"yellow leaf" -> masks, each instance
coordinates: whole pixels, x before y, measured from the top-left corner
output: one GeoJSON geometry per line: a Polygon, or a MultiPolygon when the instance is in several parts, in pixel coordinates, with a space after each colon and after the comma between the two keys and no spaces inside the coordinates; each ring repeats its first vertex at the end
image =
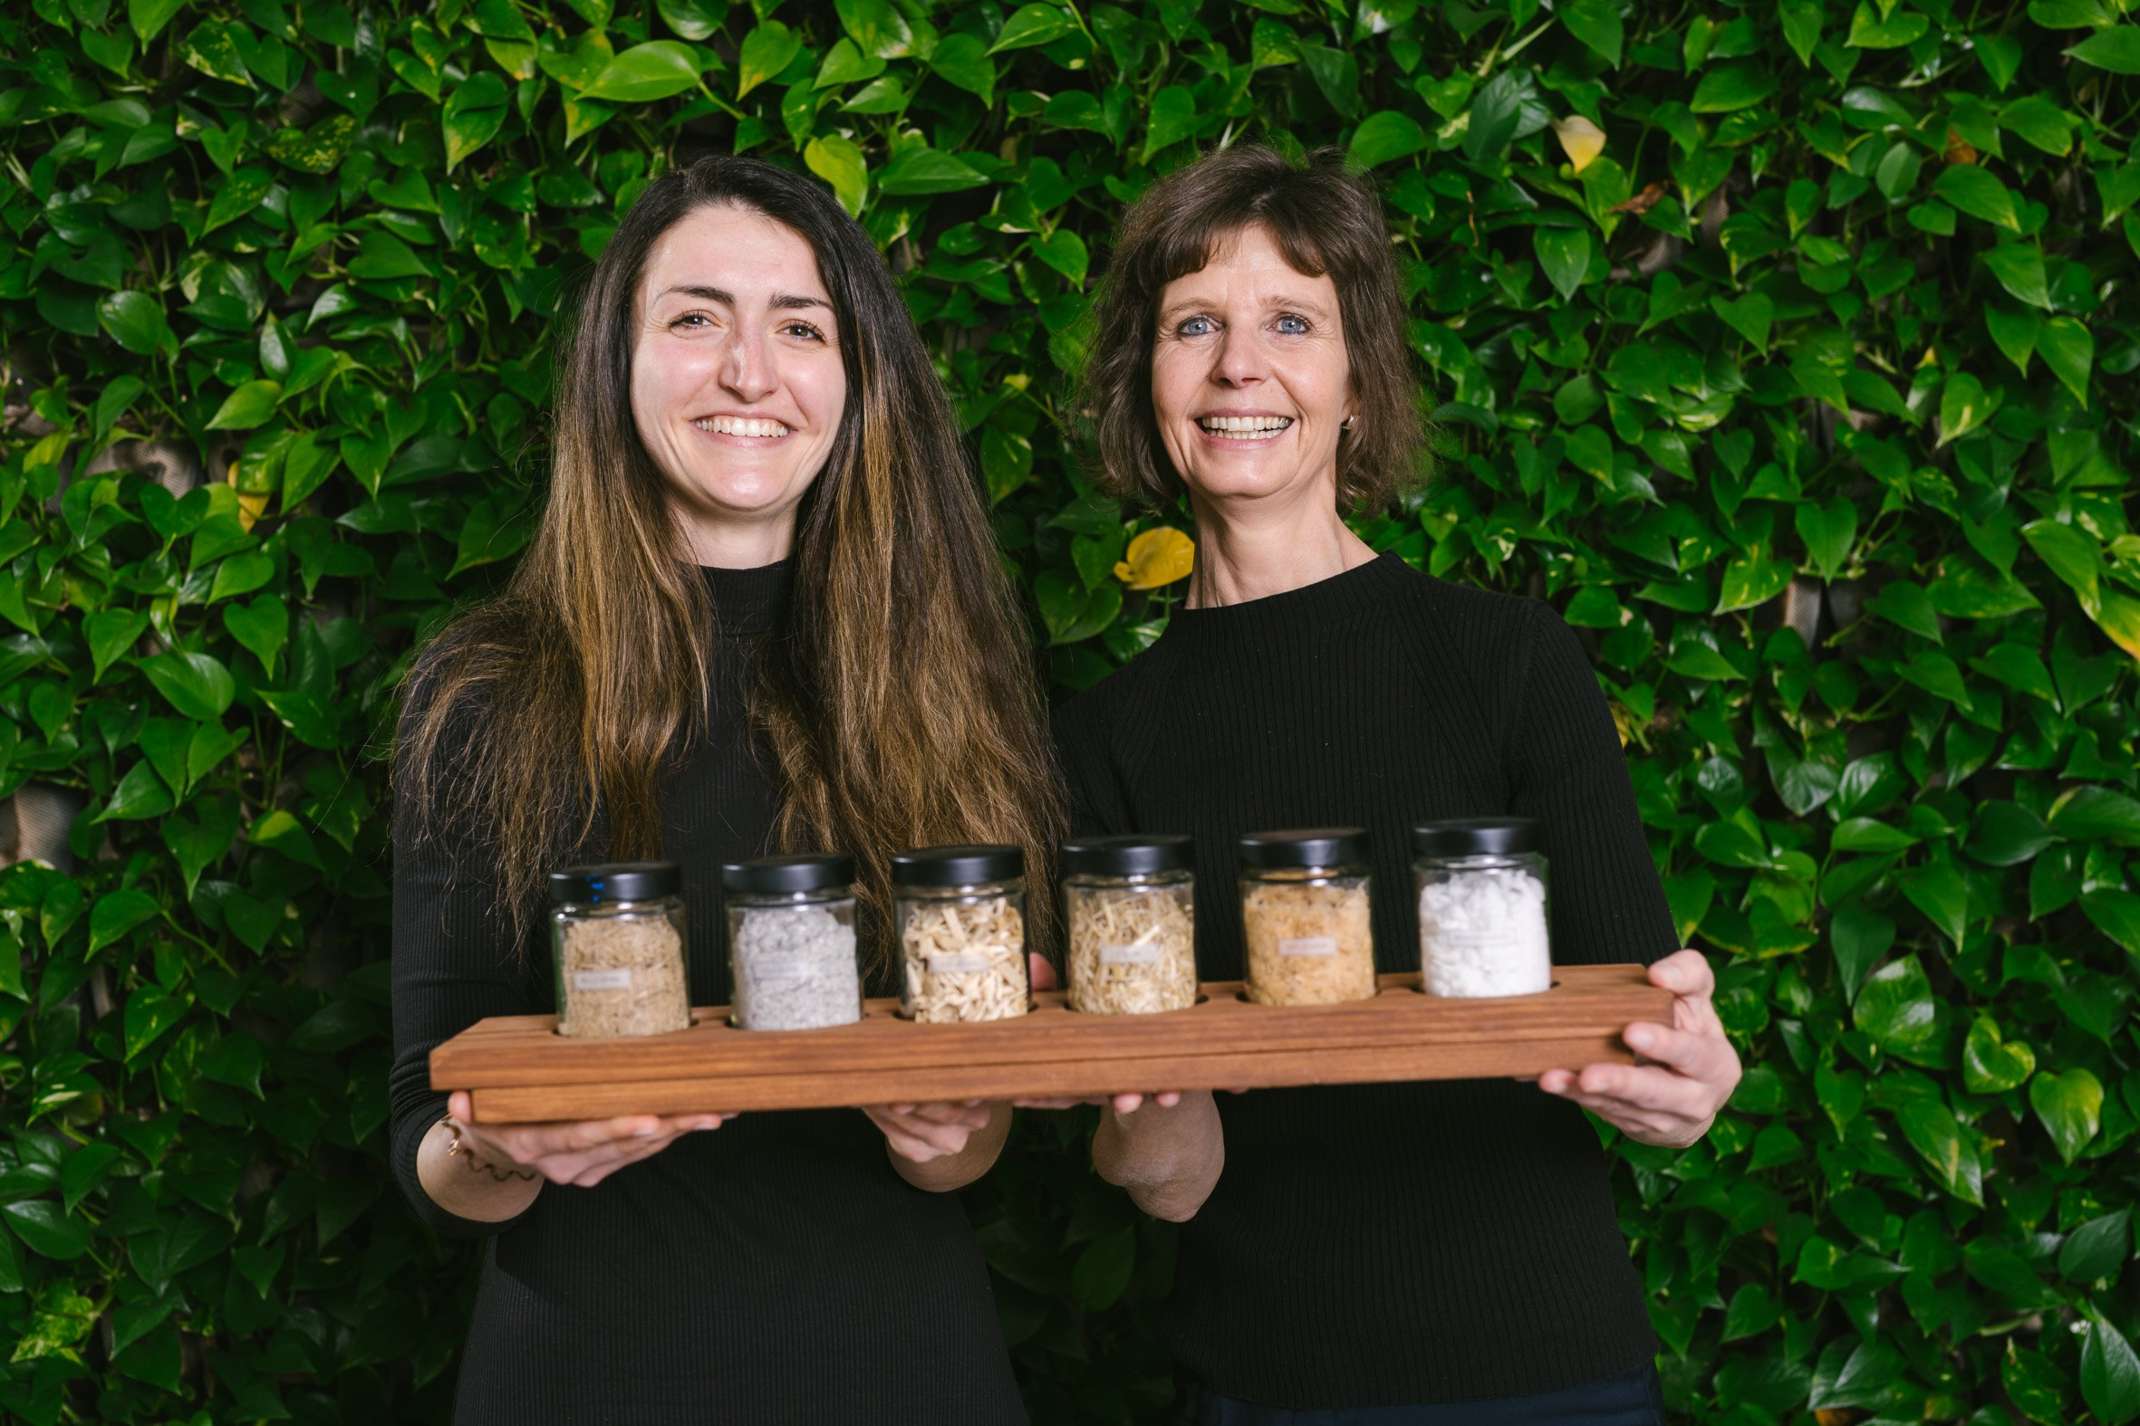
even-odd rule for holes
{"type": "Polygon", "coordinates": [[[1143,532],[1131,540],[1127,548],[1125,560],[1114,565],[1114,575],[1131,589],[1144,590],[1158,588],[1187,577],[1194,566],[1194,544],[1185,533],[1169,527],[1160,527],[1143,532]]]}
{"type": "Polygon", "coordinates": [[[1605,133],[1589,120],[1580,116],[1574,116],[1566,119],[1553,121],[1554,131],[1569,159],[1575,173],[1580,174],[1603,150],[1606,138],[1605,133]]]}
{"type": "MultiPolygon", "coordinates": [[[[269,499],[268,492],[250,493],[241,491],[238,497],[240,526],[243,530],[250,532],[257,520],[264,512],[269,499]]],[[[230,460],[226,475],[226,482],[235,488],[239,485],[239,464],[237,460],[230,460]]]]}

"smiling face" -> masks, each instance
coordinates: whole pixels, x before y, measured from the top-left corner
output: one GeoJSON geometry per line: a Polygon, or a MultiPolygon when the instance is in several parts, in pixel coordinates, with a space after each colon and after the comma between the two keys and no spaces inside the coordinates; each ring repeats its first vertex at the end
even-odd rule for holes
{"type": "Polygon", "coordinates": [[[640,440],[662,474],[669,500],[701,564],[769,563],[785,556],[792,540],[796,506],[824,466],[844,412],[847,385],[839,345],[842,336],[812,248],[797,232],[747,207],[723,204],[697,209],[668,229],[650,249],[634,306],[631,407],[640,440]]]}
{"type": "Polygon", "coordinates": [[[1353,412],[1354,397],[1336,287],[1330,276],[1308,277],[1290,265],[1264,228],[1245,228],[1221,244],[1204,267],[1169,283],[1162,291],[1151,368],[1151,395],[1161,439],[1173,463],[1198,501],[1263,500],[1278,495],[1334,504],[1341,423],[1353,412]]]}

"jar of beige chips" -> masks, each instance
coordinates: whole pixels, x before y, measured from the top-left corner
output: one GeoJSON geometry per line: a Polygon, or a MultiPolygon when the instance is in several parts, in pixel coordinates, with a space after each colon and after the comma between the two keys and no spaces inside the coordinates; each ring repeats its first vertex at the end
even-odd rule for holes
{"type": "Polygon", "coordinates": [[[920,1023],[991,1021],[1024,1015],[1030,1004],[1024,929],[1023,853],[1012,846],[948,846],[913,850],[891,857],[895,931],[901,968],[901,1014],[920,1023]]]}
{"type": "Polygon", "coordinates": [[[1064,842],[1060,856],[1068,936],[1068,997],[1071,1008],[1083,1013],[1130,1014],[1188,1009],[1195,1004],[1198,990],[1194,937],[1193,843],[1187,836],[1113,836],[1064,842]]]}
{"type": "Polygon", "coordinates": [[[1281,1005],[1324,1004],[1371,998],[1377,990],[1370,908],[1366,832],[1356,827],[1251,833],[1238,839],[1247,997],[1258,1003],[1281,1005]]]}
{"type": "Polygon", "coordinates": [[[656,1034],[685,1029],[690,1023],[685,914],[680,869],[671,862],[591,864],[552,872],[548,880],[558,1034],[582,1038],[608,1038],[656,1034]]]}

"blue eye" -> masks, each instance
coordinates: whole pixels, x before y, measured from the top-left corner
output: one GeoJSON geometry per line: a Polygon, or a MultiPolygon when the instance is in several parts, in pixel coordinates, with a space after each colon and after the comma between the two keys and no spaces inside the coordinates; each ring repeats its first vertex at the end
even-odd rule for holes
{"type": "Polygon", "coordinates": [[[1212,328],[1211,318],[1203,316],[1196,316],[1183,321],[1177,328],[1177,335],[1188,337],[1206,335],[1212,328]]]}
{"type": "Polygon", "coordinates": [[[1305,319],[1295,314],[1287,313],[1280,316],[1277,320],[1278,330],[1284,334],[1293,335],[1307,334],[1310,326],[1305,319]]]}

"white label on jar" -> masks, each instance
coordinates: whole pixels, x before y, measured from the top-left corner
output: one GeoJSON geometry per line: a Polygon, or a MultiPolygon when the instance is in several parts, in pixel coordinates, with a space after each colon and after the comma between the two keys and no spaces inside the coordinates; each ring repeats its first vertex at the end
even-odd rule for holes
{"type": "Polygon", "coordinates": [[[928,953],[924,958],[928,971],[933,974],[967,974],[983,972],[990,968],[989,956],[978,951],[928,953]]]}
{"type": "Polygon", "coordinates": [[[1102,945],[1098,959],[1102,965],[1151,965],[1158,961],[1161,947],[1153,941],[1118,945],[1102,945]]]}
{"type": "Polygon", "coordinates": [[[1331,957],[1337,954],[1337,942],[1334,937],[1324,936],[1283,938],[1278,942],[1278,951],[1281,956],[1320,957],[1331,957]]]}
{"type": "Polygon", "coordinates": [[[575,971],[572,976],[572,988],[577,991],[625,990],[631,988],[632,972],[627,969],[596,969],[575,971]]]}

